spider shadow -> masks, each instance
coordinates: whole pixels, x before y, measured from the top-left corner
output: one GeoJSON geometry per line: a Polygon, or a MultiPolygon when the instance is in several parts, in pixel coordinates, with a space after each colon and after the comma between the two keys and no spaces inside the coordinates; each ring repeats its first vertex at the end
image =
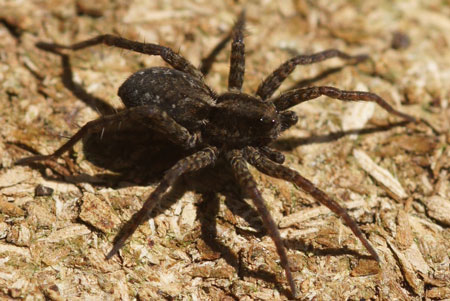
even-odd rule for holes
{"type": "Polygon", "coordinates": [[[403,127],[410,123],[409,121],[400,121],[393,123],[367,128],[357,129],[353,129],[337,131],[322,135],[315,135],[307,137],[283,137],[276,140],[271,146],[279,151],[292,151],[297,147],[303,145],[325,143],[336,141],[346,136],[354,134],[363,135],[386,131],[398,127],[403,127]]]}
{"type": "Polygon", "coordinates": [[[324,257],[329,256],[336,256],[349,255],[355,258],[374,260],[370,255],[363,254],[356,250],[350,249],[348,247],[344,246],[336,248],[332,248],[326,247],[323,248],[319,247],[315,247],[307,243],[305,239],[299,238],[294,239],[284,239],[284,241],[286,248],[294,250],[299,250],[305,252],[309,252],[314,254],[314,256],[324,257]]]}
{"type": "Polygon", "coordinates": [[[109,115],[117,113],[114,107],[104,100],[89,93],[80,85],[76,83],[73,79],[73,73],[69,55],[66,54],[58,50],[48,46],[48,44],[39,42],[36,43],[36,47],[47,52],[55,54],[59,56],[61,60],[61,64],[63,72],[61,75],[61,79],[64,86],[67,90],[71,91],[73,95],[84,102],[88,106],[93,109],[97,111],[102,115],[109,115]]]}
{"type": "Polygon", "coordinates": [[[223,161],[216,166],[197,173],[194,177],[189,177],[189,187],[195,187],[202,196],[202,200],[197,207],[197,214],[201,227],[201,239],[207,244],[211,251],[218,253],[228,264],[234,268],[241,279],[248,277],[259,279],[272,284],[285,296],[290,296],[290,290],[284,288],[281,284],[283,281],[273,273],[259,269],[254,270],[246,267],[242,259],[242,253],[240,249],[237,253],[230,248],[227,244],[220,241],[220,236],[218,232],[219,222],[223,227],[229,227],[234,228],[236,234],[251,239],[260,239],[266,235],[266,229],[264,228],[258,212],[246,202],[242,198],[240,189],[229,183],[234,183],[234,178],[231,169],[227,163],[223,161]],[[242,218],[248,226],[256,231],[241,228],[238,224],[228,219],[224,216],[218,216],[220,211],[221,199],[218,194],[218,190],[223,197],[223,202],[226,208],[230,210],[233,216],[238,216],[242,218]],[[201,179],[211,179],[214,183],[205,182],[201,179]],[[218,175],[221,179],[217,182],[218,178],[213,175],[218,175]],[[210,188],[220,184],[214,189],[210,188]]]}
{"type": "Polygon", "coordinates": [[[343,70],[345,66],[349,66],[356,65],[355,63],[353,64],[348,63],[341,66],[327,69],[323,71],[317,75],[312,77],[303,79],[297,82],[286,89],[286,91],[292,90],[293,89],[304,88],[310,86],[315,83],[324,79],[336,73],[338,73],[342,70],[343,70]]]}
{"type": "MultiPolygon", "coordinates": [[[[149,219],[155,218],[172,206],[181,199],[186,192],[191,191],[200,196],[200,201],[197,205],[196,214],[200,227],[200,231],[192,230],[193,234],[188,234],[189,240],[198,241],[199,238],[204,241],[207,246],[212,252],[220,254],[217,258],[203,258],[203,254],[199,247],[202,257],[199,262],[223,258],[227,264],[234,268],[241,279],[245,277],[250,277],[262,280],[273,284],[283,295],[290,296],[290,291],[282,287],[275,274],[270,272],[259,270],[252,270],[245,267],[238,251],[238,254],[225,243],[220,241],[218,233],[218,215],[221,201],[218,195],[220,193],[223,197],[223,201],[225,205],[231,212],[233,216],[240,216],[252,228],[257,232],[244,230],[238,227],[235,227],[237,233],[241,235],[262,238],[266,233],[258,214],[256,210],[245,202],[240,196],[240,190],[231,184],[234,180],[232,172],[227,163],[220,159],[213,167],[208,167],[201,170],[185,174],[179,178],[168,192],[163,197],[156,208],[151,212],[149,219]]],[[[153,179],[154,175],[160,172],[146,171],[151,173],[151,177],[147,176],[146,180],[157,182],[157,177],[153,179]]],[[[162,159],[165,165],[171,165],[174,160],[167,159],[162,159]]],[[[120,228],[124,228],[127,223],[131,223],[131,219],[120,226],[120,228]]],[[[235,225],[227,225],[227,221],[224,221],[225,227],[232,227],[235,225]]],[[[145,160],[141,158],[140,164],[145,160]]],[[[179,157],[184,157],[181,153],[179,157]]],[[[150,160],[147,156],[146,160],[150,160]]]]}

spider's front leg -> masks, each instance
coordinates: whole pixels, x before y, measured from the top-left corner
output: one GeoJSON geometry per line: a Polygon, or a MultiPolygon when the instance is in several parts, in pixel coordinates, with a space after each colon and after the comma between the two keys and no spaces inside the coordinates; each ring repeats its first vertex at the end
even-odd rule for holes
{"type": "Polygon", "coordinates": [[[275,163],[261,155],[255,148],[247,147],[244,153],[247,160],[261,172],[272,177],[284,179],[296,185],[302,189],[343,219],[345,223],[359,239],[374,259],[378,262],[380,262],[380,258],[373,247],[366,238],[354,220],[350,216],[346,210],[311,182],[302,176],[296,171],[282,165],[275,163]]]}
{"type": "Polygon", "coordinates": [[[417,122],[416,118],[401,112],[395,109],[387,102],[382,98],[374,93],[361,91],[347,91],[327,86],[317,86],[315,87],[302,88],[290,90],[271,100],[279,111],[283,111],[291,107],[303,102],[317,98],[323,95],[344,101],[363,101],[374,102],[385,109],[387,112],[405,119],[411,122],[417,122]]]}
{"type": "Polygon", "coordinates": [[[357,55],[353,56],[335,49],[331,49],[309,55],[299,55],[292,58],[282,64],[267,77],[260,85],[257,90],[256,95],[260,96],[263,100],[268,98],[272,96],[274,92],[278,89],[283,82],[294,70],[298,65],[306,65],[315,63],[323,61],[332,58],[338,57],[345,60],[353,60],[357,63],[365,60],[369,57],[366,55],[357,55]]]}
{"type": "Polygon", "coordinates": [[[141,209],[136,213],[133,216],[124,226],[116,237],[114,243],[113,247],[106,257],[108,259],[115,255],[123,246],[125,242],[135,231],[139,225],[149,218],[152,211],[155,206],[160,200],[169,187],[173,185],[176,179],[185,173],[201,169],[215,162],[218,155],[218,151],[216,147],[208,147],[194,154],[179,161],[170,169],[166,172],[161,182],[151,194],[145,202],[141,209]]]}
{"type": "Polygon", "coordinates": [[[262,219],[264,227],[265,227],[275,244],[279,257],[280,255],[281,265],[285,271],[286,277],[292,293],[295,298],[297,294],[296,289],[285,247],[276,224],[265,204],[265,202],[258,188],[256,183],[248,169],[244,158],[241,151],[235,150],[226,153],[226,157],[232,167],[234,173],[244,193],[250,198],[251,198],[256,208],[262,219]]]}
{"type": "Polygon", "coordinates": [[[56,159],[75,145],[80,140],[84,137],[89,134],[103,131],[106,127],[130,120],[135,121],[139,121],[150,128],[167,135],[168,139],[177,144],[182,146],[186,149],[192,148],[196,145],[197,141],[196,135],[192,135],[187,129],[180,125],[169,116],[164,111],[157,107],[152,105],[145,105],[126,109],[114,115],[104,116],[87,123],[74,135],[64,144],[53,153],[49,155],[37,155],[21,159],[15,162],[15,164],[28,164],[32,162],[39,161],[56,159]]]}

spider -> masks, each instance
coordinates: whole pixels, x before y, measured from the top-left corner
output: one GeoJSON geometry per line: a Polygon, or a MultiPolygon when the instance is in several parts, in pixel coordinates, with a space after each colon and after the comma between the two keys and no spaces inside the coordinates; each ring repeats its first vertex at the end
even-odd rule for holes
{"type": "Polygon", "coordinates": [[[37,47],[51,51],[61,49],[78,50],[102,44],[149,55],[159,56],[172,67],[153,67],[133,73],[120,87],[118,93],[126,108],[118,113],[101,117],[87,123],[64,144],[50,155],[36,155],[18,160],[17,164],[28,164],[36,161],[53,160],[59,157],[87,134],[100,132],[106,127],[128,120],[136,121],[149,129],[163,134],[172,142],[189,151],[190,155],[183,158],[166,171],[162,179],[137,213],[123,226],[114,240],[113,247],[105,258],[110,259],[123,247],[126,241],[144,221],[148,220],[153,209],[181,175],[213,164],[221,157],[229,163],[244,195],[252,200],[262,220],[263,225],[274,242],[292,294],[298,296],[286,250],[276,224],[267,207],[260,191],[248,168],[248,163],[264,174],[294,183],[340,217],[362,243],[375,261],[380,262],[377,253],[347,211],[315,185],[296,171],[283,165],[284,155],[268,146],[284,131],[296,124],[298,116],[288,108],[323,95],[345,101],[374,101],[388,112],[414,123],[415,118],[398,111],[377,95],[369,92],[347,91],[327,86],[315,86],[289,90],[276,97],[271,97],[282,83],[298,65],[312,64],[336,57],[346,60],[358,62],[368,59],[366,55],[353,56],[335,49],[331,49],[309,55],[298,55],[286,61],[271,73],[258,87],[254,96],[241,92],[245,69],[245,47],[244,40],[245,12],[242,12],[230,32],[203,62],[201,68],[196,68],[186,59],[169,48],[156,44],[135,42],[115,35],[102,35],[70,45],[39,42],[37,47]],[[203,82],[216,56],[231,39],[230,70],[228,80],[228,91],[219,95],[203,82]]]}

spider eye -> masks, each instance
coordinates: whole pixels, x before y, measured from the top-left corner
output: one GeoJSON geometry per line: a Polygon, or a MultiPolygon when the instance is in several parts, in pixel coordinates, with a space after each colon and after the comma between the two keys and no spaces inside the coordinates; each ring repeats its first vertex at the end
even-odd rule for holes
{"type": "Polygon", "coordinates": [[[275,119],[271,119],[264,116],[260,118],[259,121],[265,124],[274,124],[276,122],[275,119]]]}

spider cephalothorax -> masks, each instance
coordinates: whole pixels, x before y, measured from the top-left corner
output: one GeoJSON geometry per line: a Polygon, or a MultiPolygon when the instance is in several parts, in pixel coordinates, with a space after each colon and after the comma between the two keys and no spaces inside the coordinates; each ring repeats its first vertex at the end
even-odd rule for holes
{"type": "Polygon", "coordinates": [[[274,242],[292,292],[296,297],[296,289],[285,247],[276,225],[248,168],[248,162],[265,174],[292,182],[341,217],[363,244],[375,260],[379,262],[379,257],[356,223],[340,205],[296,171],[282,165],[284,157],[281,153],[270,148],[269,144],[277,138],[279,134],[297,122],[297,115],[288,108],[323,95],[346,101],[373,101],[391,113],[411,121],[416,119],[396,110],[380,97],[369,92],[345,91],[331,87],[321,86],[293,89],[272,98],[273,94],[297,65],[311,64],[335,57],[358,62],[368,57],[364,55],[352,56],[333,49],[310,55],[299,55],[283,63],[260,84],[254,97],[241,92],[245,67],[245,56],[243,36],[245,16],[242,12],[231,33],[214,50],[198,69],[169,48],[155,44],[137,42],[111,35],[103,35],[68,46],[58,44],[38,43],[38,47],[55,52],[64,49],[78,50],[99,44],[104,44],[150,55],[158,55],[173,68],[155,67],[139,71],[130,76],[119,89],[119,95],[127,108],[115,114],[101,117],[86,124],[71,138],[51,155],[38,155],[18,160],[21,164],[57,158],[89,133],[101,131],[112,124],[130,120],[143,124],[152,130],[163,134],[169,140],[189,150],[192,154],[182,159],[166,172],[160,183],[150,195],[142,207],[120,231],[107,258],[114,256],[141,223],[148,219],[154,207],[179,176],[185,173],[203,168],[214,163],[220,157],[224,158],[230,165],[245,196],[252,199],[266,229],[274,242]],[[230,69],[228,84],[228,92],[218,95],[205,84],[203,77],[208,73],[215,56],[231,38],[232,42],[230,69]]]}
{"type": "Polygon", "coordinates": [[[210,143],[221,147],[234,148],[241,148],[245,146],[261,146],[266,145],[277,138],[280,132],[282,127],[280,114],[276,110],[275,106],[271,102],[263,101],[253,96],[235,92],[229,92],[221,95],[218,99],[218,103],[214,107],[210,115],[209,124],[205,124],[204,133],[210,143]]]}

